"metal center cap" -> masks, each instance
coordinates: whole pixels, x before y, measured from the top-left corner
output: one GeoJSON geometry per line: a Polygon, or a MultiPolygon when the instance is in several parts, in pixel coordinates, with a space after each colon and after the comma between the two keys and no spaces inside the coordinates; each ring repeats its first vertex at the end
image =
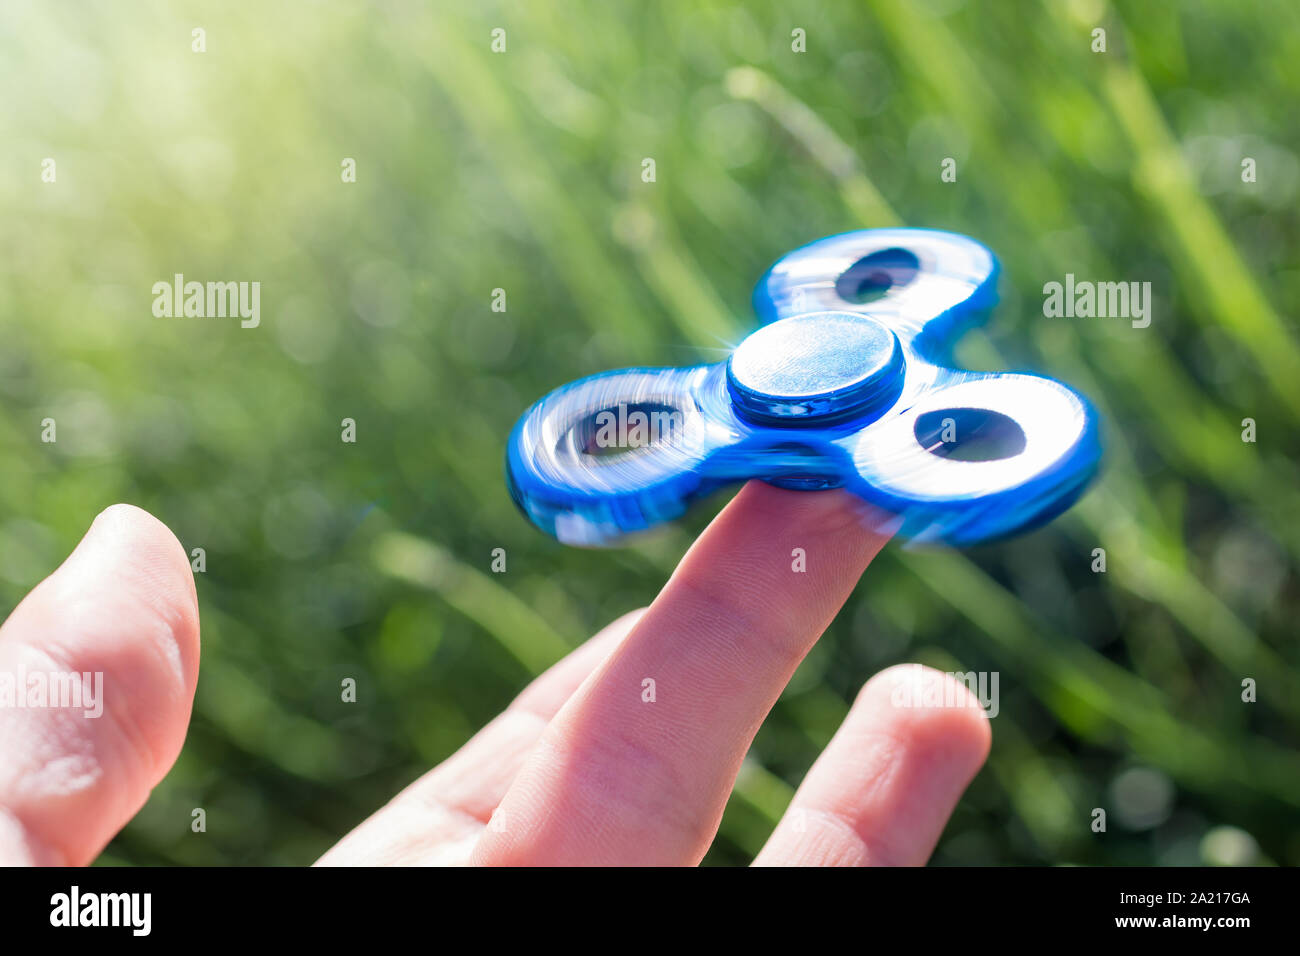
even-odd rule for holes
{"type": "Polygon", "coordinates": [[[728,387],[736,409],[746,417],[769,424],[827,424],[844,419],[870,416],[889,407],[901,392],[905,364],[900,343],[890,329],[868,315],[845,312],[821,312],[794,316],[776,321],[752,333],[735,350],[727,364],[728,387]]]}

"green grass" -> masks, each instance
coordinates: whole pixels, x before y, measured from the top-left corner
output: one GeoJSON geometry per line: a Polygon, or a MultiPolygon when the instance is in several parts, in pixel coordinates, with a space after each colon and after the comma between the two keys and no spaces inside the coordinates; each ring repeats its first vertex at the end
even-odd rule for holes
{"type": "Polygon", "coordinates": [[[994,751],[938,846],[937,863],[1179,864],[1211,859],[1228,826],[1252,836],[1259,860],[1300,865],[1300,594],[1298,249],[1300,10],[1284,2],[1191,2],[1171,14],[1150,4],[897,2],[440,4],[151,2],[0,7],[0,205],[0,452],[0,607],[9,608],[62,558],[99,508],[123,499],[150,509],[208,558],[199,580],[204,656],[193,725],[181,761],[105,856],[112,863],[305,863],[494,715],[531,676],[616,615],[649,600],[717,502],[632,547],[605,553],[560,547],[517,515],[502,482],[503,439],[526,404],[556,385],[609,367],[713,361],[750,329],[749,290],[774,258],[823,234],[894,223],[966,232],[1003,260],[1002,305],[957,351],[969,367],[1038,369],[1085,390],[1105,416],[1107,471],[1082,503],[1046,530],[961,554],[888,548],[804,666],[759,735],[709,863],[746,862],[867,676],[897,660],[1001,673],[994,751]],[[1153,283],[1154,322],[1042,317],[1042,286],[1067,274],[1153,283]],[[153,318],[151,286],[174,275],[262,282],[262,321],[153,318]],[[1155,826],[1125,824],[1146,798],[1166,807],[1155,826]],[[340,703],[342,678],[358,680],[359,703],[340,703]],[[190,833],[191,808],[207,809],[208,833],[190,833]],[[491,28],[507,29],[508,52],[489,52],[491,28]],[[1257,159],[1258,182],[1240,182],[1241,157],[1257,159]],[[509,553],[507,575],[488,571],[496,547],[509,553]],[[341,419],[356,419],[358,443],[339,441],[341,419]],[[1108,29],[1108,52],[1090,51],[1093,27],[1108,29]],[[807,30],[807,53],[790,52],[792,28],[807,30]],[[357,160],[357,183],[340,182],[342,158],[357,160]],[[940,182],[940,161],[957,159],[957,182],[940,182]],[[1110,812],[1105,835],[1089,828],[1095,807],[1110,812]],[[207,53],[191,53],[192,28],[207,30],[207,53]],[[1107,549],[1108,573],[1091,572],[1093,548],[1107,549]],[[44,418],[57,420],[58,443],[39,441],[44,418]],[[43,158],[56,158],[57,183],[40,182],[43,158]],[[1241,703],[1245,677],[1258,680],[1258,702],[1241,703]],[[1241,442],[1244,417],[1258,422],[1258,443],[1241,442]],[[489,311],[494,288],[507,290],[508,311],[489,311]],[[657,182],[641,182],[644,157],[656,159],[657,182]]]}

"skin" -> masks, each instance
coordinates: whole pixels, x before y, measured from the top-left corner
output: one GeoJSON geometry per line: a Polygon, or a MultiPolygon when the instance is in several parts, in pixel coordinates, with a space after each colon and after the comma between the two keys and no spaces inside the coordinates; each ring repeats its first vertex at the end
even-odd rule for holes
{"type": "MultiPolygon", "coordinates": [[[[755,482],[744,487],[696,541],[651,606],[616,620],[529,685],[509,707],[441,765],[421,776],[321,858],[320,865],[438,864],[523,865],[692,865],[705,856],[752,738],[798,665],[844,603],[864,569],[888,539],[882,516],[844,492],[795,493],[755,482]],[[791,572],[791,550],[799,546],[807,553],[807,574],[791,572]],[[642,701],[642,681],[655,680],[656,701],[642,701]]],[[[199,666],[199,618],[194,584],[185,551],[164,524],[138,508],[118,504],[99,515],[73,554],[17,607],[0,630],[0,670],[104,672],[104,714],[92,721],[79,710],[0,708],[0,865],[87,865],[141,807],[179,755],[190,717],[199,666]]],[[[952,810],[989,752],[991,731],[983,710],[964,687],[929,669],[895,666],[865,684],[845,721],[802,782],[788,811],[755,861],[759,865],[921,865],[928,859],[952,810]],[[900,689],[919,699],[964,701],[966,706],[896,706],[900,689]]]]}

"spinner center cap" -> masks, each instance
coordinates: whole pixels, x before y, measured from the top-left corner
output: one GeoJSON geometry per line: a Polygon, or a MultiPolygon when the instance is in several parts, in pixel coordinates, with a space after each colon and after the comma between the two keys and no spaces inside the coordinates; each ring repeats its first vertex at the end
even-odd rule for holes
{"type": "Polygon", "coordinates": [[[776,321],[752,333],[735,350],[727,364],[727,383],[733,403],[742,416],[768,424],[829,424],[842,419],[866,417],[890,407],[901,391],[905,364],[900,343],[892,330],[868,315],[845,312],[822,312],[798,315],[776,321]]]}

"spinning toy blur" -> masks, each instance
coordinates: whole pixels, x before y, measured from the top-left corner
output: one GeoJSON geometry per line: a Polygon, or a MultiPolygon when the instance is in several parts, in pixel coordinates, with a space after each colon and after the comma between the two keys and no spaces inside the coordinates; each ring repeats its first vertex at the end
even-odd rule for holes
{"type": "Polygon", "coordinates": [[[1017,534],[1050,520],[1077,500],[1098,469],[1101,453],[1095,412],[1081,395],[1053,379],[1031,374],[963,371],[945,361],[956,336],[995,305],[998,263],[988,248],[962,235],[921,229],[860,230],[819,240],[785,255],[759,280],[752,299],[762,325],[739,344],[726,363],[677,368],[637,368],[600,373],[560,387],[526,410],[509,437],[506,466],[511,497],[539,528],[572,545],[605,545],[681,515],[693,501],[727,484],[756,478],[794,489],[845,488],[891,515],[900,537],[965,546],[1017,534]]]}

